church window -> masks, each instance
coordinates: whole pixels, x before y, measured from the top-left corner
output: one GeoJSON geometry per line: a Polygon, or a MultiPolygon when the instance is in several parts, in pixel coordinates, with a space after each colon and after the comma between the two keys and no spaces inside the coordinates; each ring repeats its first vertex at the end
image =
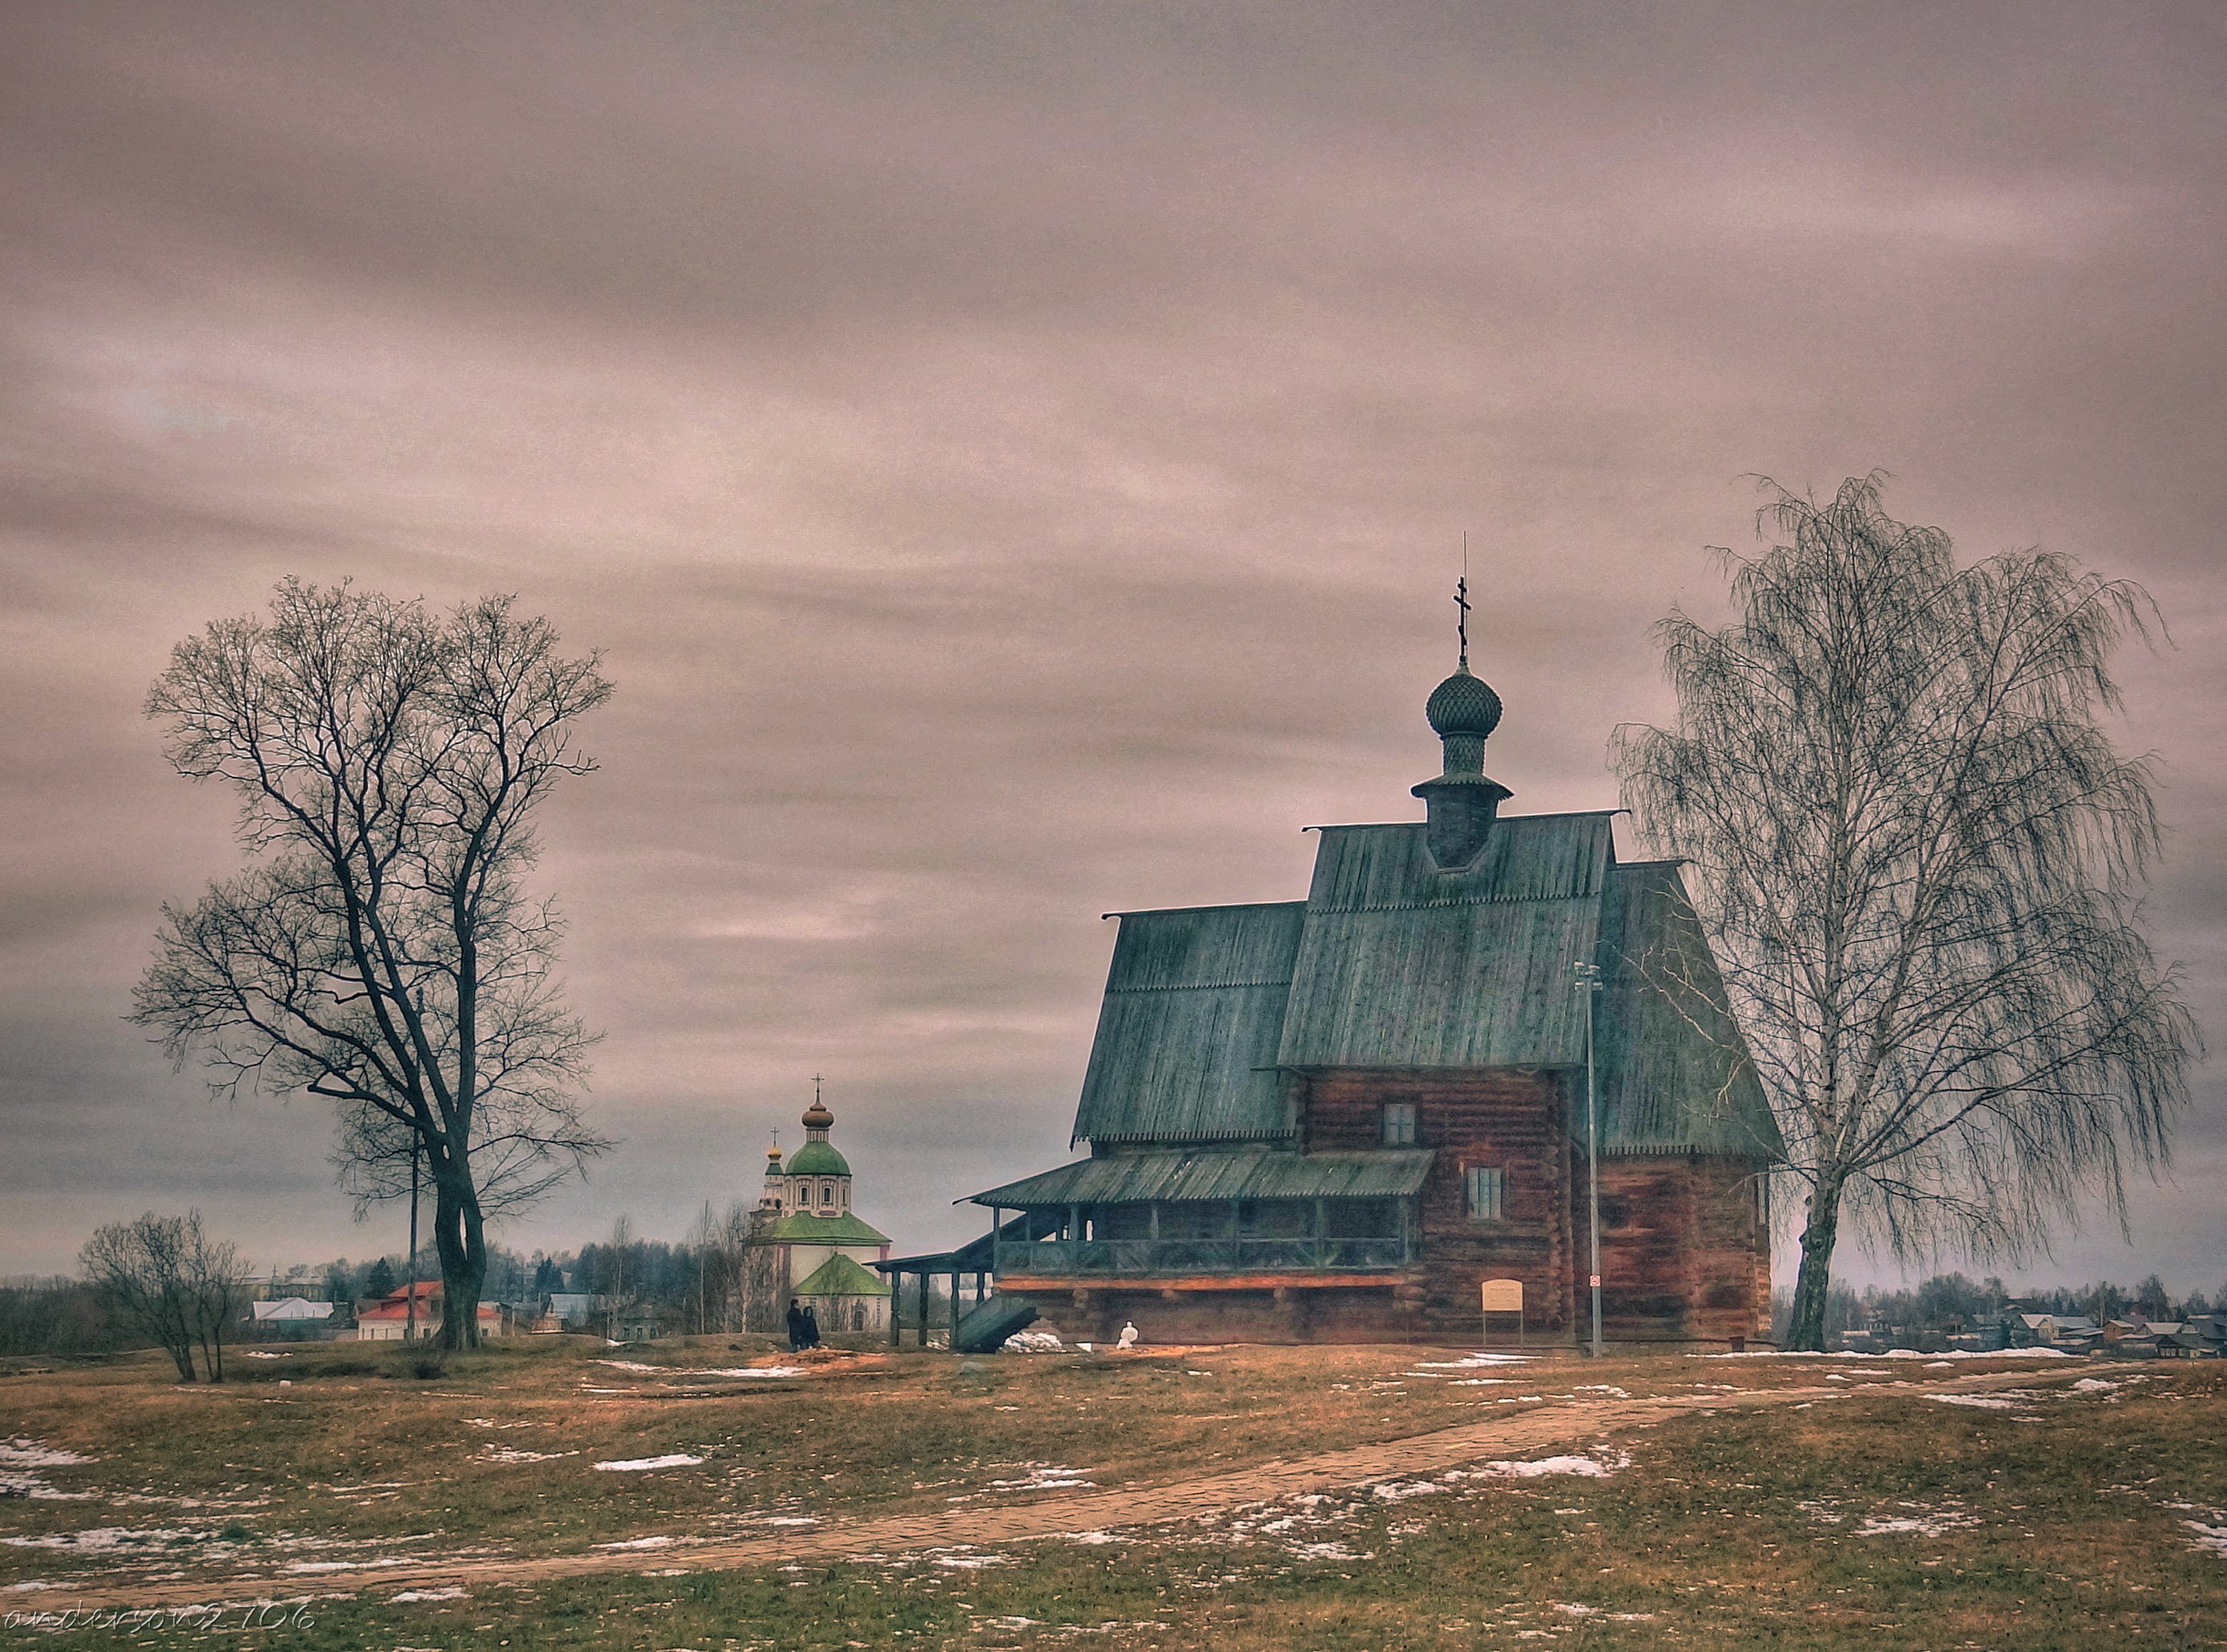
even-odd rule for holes
{"type": "Polygon", "coordinates": [[[1503,1216],[1504,1194],[1504,1172],[1499,1166],[1469,1166],[1466,1170],[1466,1199],[1468,1212],[1471,1218],[1483,1221],[1501,1221],[1503,1216]]]}
{"type": "Polygon", "coordinates": [[[1382,1109],[1381,1139],[1383,1145],[1389,1146],[1413,1146],[1416,1139],[1417,1110],[1415,1104],[1407,1102],[1386,1103],[1382,1109]]]}

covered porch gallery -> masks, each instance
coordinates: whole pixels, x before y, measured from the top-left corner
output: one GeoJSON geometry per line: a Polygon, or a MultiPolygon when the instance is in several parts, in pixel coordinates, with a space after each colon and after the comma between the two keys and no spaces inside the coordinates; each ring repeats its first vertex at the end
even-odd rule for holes
{"type": "Polygon", "coordinates": [[[1430,1151],[1402,1150],[1323,1153],[1248,1149],[1114,1153],[1080,1161],[973,1196],[992,1212],[990,1266],[1007,1289],[1211,1276],[1231,1283],[1257,1278],[1264,1283],[1356,1282],[1396,1275],[1417,1264],[1417,1198],[1433,1158],[1430,1151]]]}

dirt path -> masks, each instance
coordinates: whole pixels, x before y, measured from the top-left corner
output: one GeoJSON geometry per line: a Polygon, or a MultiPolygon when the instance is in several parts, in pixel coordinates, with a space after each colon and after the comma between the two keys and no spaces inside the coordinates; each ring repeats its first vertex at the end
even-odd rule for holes
{"type": "MultiPolygon", "coordinates": [[[[1345,1489],[1600,1439],[1605,1435],[1698,1413],[1752,1409],[1848,1396],[1882,1384],[1867,1382],[1637,1399],[1572,1401],[1489,1418],[1397,1440],[1258,1464],[1170,1483],[1114,1489],[999,1507],[857,1519],[675,1547],[440,1560],[297,1578],[241,1575],[54,1589],[10,1604],[26,1610],[132,1608],[489,1585],[526,1585],[600,1573],[717,1571],[963,1546],[993,1546],[1024,1540],[1178,1521],[1298,1494],[1345,1489]]],[[[2026,1387],[2080,1371],[1996,1373],[1926,1382],[1931,1392],[2026,1387]]]]}

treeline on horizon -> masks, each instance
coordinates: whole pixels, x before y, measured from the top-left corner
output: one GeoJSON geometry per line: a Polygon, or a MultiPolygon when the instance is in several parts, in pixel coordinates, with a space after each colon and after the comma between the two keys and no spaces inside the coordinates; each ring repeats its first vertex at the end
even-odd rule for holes
{"type": "MultiPolygon", "coordinates": [[[[574,1292],[655,1308],[675,1333],[700,1334],[736,1331],[728,1282],[735,1277],[733,1238],[724,1223],[701,1225],[709,1235],[680,1243],[633,1238],[622,1221],[610,1239],[565,1252],[523,1253],[490,1246],[489,1299],[531,1309],[552,1292],[574,1292]]],[[[2154,1273],[2130,1288],[2110,1281],[2010,1290],[1998,1277],[1977,1280],[1956,1272],[1933,1275],[1911,1288],[1834,1288],[1828,1306],[1828,1332],[1857,1331],[1876,1324],[1913,1330],[1957,1331],[2013,1305],[2025,1311],[2086,1315],[2098,1321],[2129,1315],[2165,1321],[2227,1308],[2227,1285],[2213,1297],[2198,1292],[2175,1298],[2154,1273]]],[[[88,1281],[70,1276],[0,1279],[0,1357],[95,1355],[145,1345],[120,1325],[88,1281]]],[[[399,1252],[360,1262],[344,1260],[281,1270],[259,1281],[266,1296],[297,1295],[348,1304],[386,1295],[410,1276],[399,1252]]],[[[1774,1323],[1782,1332],[1790,1308],[1790,1291],[1774,1292],[1774,1323]]],[[[439,1278],[431,1251],[421,1252],[418,1279],[439,1278]]]]}
{"type": "MultiPolygon", "coordinates": [[[[2030,1286],[2012,1290],[1995,1276],[1975,1281],[1959,1272],[1932,1275],[1914,1286],[1890,1289],[1873,1285],[1860,1291],[1835,1285],[1827,1299],[1826,1329],[1828,1335],[1861,1330],[1875,1324],[1897,1330],[1954,1332],[1971,1330],[1982,1317],[2013,1309],[2027,1312],[2086,1316],[2098,1322],[2130,1316],[2157,1321],[2173,1321],[2227,1307],[2227,1285],[2213,1298],[2199,1291],[2175,1298],[2154,1272],[2130,1289],[2107,1280],[2077,1286],[2030,1286]]],[[[1792,1309],[1792,1291],[1782,1286],[1773,1292],[1774,1332],[1781,1342],[1792,1309]]]]}
{"type": "MultiPolygon", "coordinates": [[[[679,1242],[635,1238],[626,1218],[620,1219],[609,1237],[572,1251],[520,1253],[490,1243],[485,1300],[533,1310],[553,1292],[577,1292],[653,1308],[675,1332],[699,1334],[736,1331],[742,1328],[735,1293],[749,1214],[739,1205],[721,1219],[707,1205],[691,1239],[679,1242]]],[[[0,1356],[99,1355],[146,1345],[122,1327],[91,1283],[78,1276],[59,1275],[0,1279],[0,1356]]],[[[299,1265],[257,1274],[258,1295],[265,1300],[291,1295],[342,1304],[343,1309],[394,1292],[413,1274],[400,1250],[360,1262],[341,1258],[322,1265],[299,1265]]],[[[441,1278],[437,1260],[428,1245],[418,1253],[415,1278],[435,1282],[441,1278]]]]}

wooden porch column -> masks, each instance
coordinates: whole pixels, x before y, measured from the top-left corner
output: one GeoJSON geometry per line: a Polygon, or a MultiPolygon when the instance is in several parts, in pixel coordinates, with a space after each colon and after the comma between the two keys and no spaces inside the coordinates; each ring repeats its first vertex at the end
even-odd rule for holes
{"type": "Polygon", "coordinates": [[[891,1285],[890,1308],[890,1343],[893,1350],[901,1346],[902,1272],[889,1276],[891,1285]]]}
{"type": "Polygon", "coordinates": [[[924,1268],[920,1273],[918,1345],[924,1349],[928,1344],[930,1276],[924,1268]]]}

